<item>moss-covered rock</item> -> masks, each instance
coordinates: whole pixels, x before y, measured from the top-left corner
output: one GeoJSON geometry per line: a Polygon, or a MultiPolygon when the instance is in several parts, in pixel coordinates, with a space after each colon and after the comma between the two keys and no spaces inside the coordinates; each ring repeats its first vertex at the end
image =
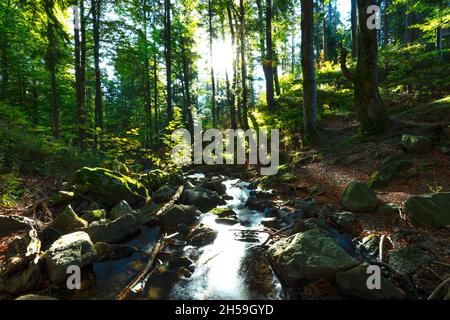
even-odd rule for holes
{"type": "Polygon", "coordinates": [[[219,218],[232,217],[236,216],[236,212],[230,208],[226,207],[217,207],[208,212],[215,215],[217,215],[219,218]]]}
{"type": "Polygon", "coordinates": [[[427,254],[424,250],[416,246],[409,246],[407,247],[390,251],[389,254],[389,264],[393,266],[397,271],[407,274],[412,274],[418,269],[422,267],[426,264],[432,261],[432,257],[427,254]]]}
{"type": "Polygon", "coordinates": [[[67,268],[74,265],[81,268],[95,261],[96,257],[96,251],[94,245],[90,239],[89,235],[85,232],[77,232],[68,234],[61,237],[52,244],[44,256],[46,261],[48,275],[53,284],[60,284],[68,277],[67,268]]]}
{"type": "Polygon", "coordinates": [[[412,172],[411,174],[408,170],[414,166],[414,162],[409,160],[398,160],[392,157],[390,157],[384,161],[378,171],[372,174],[369,180],[369,186],[372,188],[382,188],[388,186],[394,179],[399,178],[406,178],[412,176],[412,172]]]}
{"type": "Polygon", "coordinates": [[[444,228],[450,225],[450,192],[445,193],[436,193],[412,196],[405,202],[403,211],[407,215],[414,226],[428,228],[444,228]]]}
{"type": "Polygon", "coordinates": [[[139,181],[141,183],[149,190],[155,191],[168,181],[171,175],[167,172],[159,169],[156,169],[142,175],[139,181]]]}
{"type": "Polygon", "coordinates": [[[134,234],[139,230],[141,225],[138,219],[134,215],[130,214],[127,214],[111,222],[105,222],[93,224],[84,230],[89,234],[91,239],[94,243],[99,242],[115,243],[120,241],[134,234]]]}
{"type": "Polygon", "coordinates": [[[114,207],[119,199],[125,200],[132,205],[142,201],[150,200],[149,199],[148,191],[143,184],[132,178],[110,170],[102,168],[89,168],[85,167],[75,173],[74,183],[75,183],[77,192],[92,194],[100,202],[110,207],[114,207]]]}
{"type": "Polygon", "coordinates": [[[342,201],[343,206],[347,209],[351,211],[358,212],[374,212],[378,205],[378,201],[376,193],[366,184],[361,182],[351,182],[347,187],[343,194],[342,201]]]}
{"type": "Polygon", "coordinates": [[[430,138],[422,136],[408,135],[406,135],[406,134],[402,136],[401,143],[406,152],[411,153],[424,154],[429,152],[431,148],[431,142],[430,138]]]}
{"type": "Polygon", "coordinates": [[[132,213],[133,210],[132,209],[126,200],[122,200],[112,209],[111,210],[108,217],[111,220],[115,220],[127,214],[132,213]]]}
{"type": "Polygon", "coordinates": [[[100,221],[107,218],[106,217],[107,213],[106,210],[102,209],[96,209],[98,210],[93,210],[84,212],[80,217],[90,223],[94,222],[95,221],[100,221]]]}
{"type": "Polygon", "coordinates": [[[324,234],[318,229],[313,229],[302,233],[298,233],[292,236],[278,241],[269,249],[269,253],[277,270],[288,285],[296,286],[300,281],[307,280],[315,280],[323,278],[333,279],[336,273],[350,269],[358,265],[358,262],[347,254],[332,238],[324,234]]]}
{"type": "Polygon", "coordinates": [[[74,231],[79,230],[88,226],[88,222],[85,220],[77,216],[77,215],[69,204],[62,212],[57,215],[53,221],[51,226],[62,234],[70,233],[74,231]]]}

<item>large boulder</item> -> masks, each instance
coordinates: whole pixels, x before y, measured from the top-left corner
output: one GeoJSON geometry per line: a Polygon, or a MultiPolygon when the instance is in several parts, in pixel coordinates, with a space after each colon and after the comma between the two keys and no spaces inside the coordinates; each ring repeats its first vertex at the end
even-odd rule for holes
{"type": "Polygon", "coordinates": [[[218,180],[216,180],[206,181],[202,183],[202,187],[215,191],[220,195],[224,195],[226,192],[226,187],[222,180],[220,179],[218,180]]]}
{"type": "Polygon", "coordinates": [[[207,212],[212,209],[220,205],[226,205],[225,200],[221,199],[217,192],[205,188],[199,187],[194,188],[185,190],[180,201],[184,204],[192,205],[196,207],[203,212],[207,212]]]}
{"type": "Polygon", "coordinates": [[[356,219],[356,215],[354,213],[350,212],[342,212],[338,213],[332,213],[329,217],[332,221],[340,227],[344,229],[350,229],[354,223],[356,219]]]}
{"type": "Polygon", "coordinates": [[[123,200],[122,200],[112,209],[111,210],[108,217],[111,220],[115,220],[123,216],[124,215],[129,214],[133,211],[127,201],[123,200]]]}
{"type": "Polygon", "coordinates": [[[58,240],[54,242],[46,252],[45,257],[48,275],[53,284],[60,284],[65,281],[68,275],[67,272],[67,267],[75,265],[81,268],[90,264],[96,260],[96,252],[95,247],[87,233],[81,231],[62,236],[58,240]]]}
{"type": "Polygon", "coordinates": [[[445,193],[436,193],[412,196],[404,203],[403,211],[409,218],[412,224],[417,227],[430,228],[444,228],[450,225],[450,191],[445,193]]]}
{"type": "Polygon", "coordinates": [[[0,292],[2,291],[7,292],[11,294],[15,294],[19,293],[24,292],[38,288],[41,284],[43,279],[39,262],[31,261],[27,267],[23,270],[4,276],[0,277],[0,292]]]}
{"type": "Polygon", "coordinates": [[[406,274],[410,274],[416,272],[420,268],[432,261],[432,256],[428,255],[426,251],[416,246],[409,246],[400,249],[389,251],[389,264],[394,267],[398,271],[406,274]]]}
{"type": "Polygon", "coordinates": [[[174,196],[176,192],[175,188],[173,188],[167,185],[164,185],[155,192],[153,196],[153,201],[159,204],[162,203],[168,202],[174,196]]]}
{"type": "Polygon", "coordinates": [[[358,262],[347,254],[333,239],[326,235],[318,229],[313,229],[302,233],[298,233],[287,238],[280,240],[270,247],[269,254],[277,270],[288,285],[295,286],[299,281],[310,280],[315,280],[323,278],[332,279],[336,273],[347,270],[358,265],[358,262]]]}
{"type": "Polygon", "coordinates": [[[184,224],[188,225],[196,221],[197,217],[201,214],[196,208],[192,206],[182,205],[173,205],[165,212],[160,216],[159,221],[162,226],[175,226],[179,224],[184,224]]]}
{"type": "Polygon", "coordinates": [[[155,170],[150,171],[147,173],[143,174],[139,180],[145,187],[149,190],[155,191],[156,190],[170,179],[170,174],[164,171],[159,169],[155,169],[155,170]]]}
{"type": "Polygon", "coordinates": [[[431,148],[432,147],[430,138],[422,136],[408,135],[406,135],[406,134],[402,136],[401,143],[402,147],[404,148],[406,152],[411,153],[424,154],[429,152],[431,148]]]}
{"type": "Polygon", "coordinates": [[[203,246],[208,245],[214,242],[217,236],[217,231],[203,224],[201,224],[193,229],[188,235],[187,237],[187,241],[190,245],[197,246],[203,246]]]}
{"type": "Polygon", "coordinates": [[[351,182],[347,187],[343,194],[342,203],[345,208],[351,211],[356,212],[374,212],[378,205],[378,201],[376,193],[366,184],[361,182],[351,182]]]}
{"type": "Polygon", "coordinates": [[[146,201],[149,198],[147,189],[139,182],[132,178],[110,170],[102,168],[89,168],[85,167],[75,173],[74,182],[78,192],[92,194],[100,202],[110,207],[114,207],[119,199],[125,200],[132,205],[142,201],[146,201]]]}
{"type": "Polygon", "coordinates": [[[134,215],[130,214],[126,214],[118,219],[110,222],[107,222],[91,224],[85,231],[89,235],[91,239],[94,243],[98,242],[102,242],[113,243],[123,240],[139,231],[141,225],[138,220],[134,215]]]}
{"type": "Polygon", "coordinates": [[[271,206],[271,203],[269,199],[263,198],[256,195],[250,195],[247,199],[245,205],[247,207],[252,210],[260,211],[264,211],[267,208],[271,206]]]}
{"type": "Polygon", "coordinates": [[[369,263],[364,263],[350,270],[343,272],[336,273],[336,283],[339,290],[346,295],[352,297],[367,300],[400,300],[405,299],[406,296],[404,291],[399,288],[391,282],[382,277],[381,278],[380,289],[370,289],[367,285],[367,281],[371,273],[368,273],[369,263]]]}
{"type": "Polygon", "coordinates": [[[88,222],[81,218],[80,219],[69,204],[63,211],[56,216],[51,225],[53,229],[57,230],[62,234],[70,233],[74,231],[79,230],[88,226],[88,222]]]}

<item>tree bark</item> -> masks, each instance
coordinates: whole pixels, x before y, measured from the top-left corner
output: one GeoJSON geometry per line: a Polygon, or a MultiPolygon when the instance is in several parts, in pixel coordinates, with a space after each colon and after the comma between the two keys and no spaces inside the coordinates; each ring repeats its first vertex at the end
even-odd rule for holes
{"type": "MultiPolygon", "coordinates": [[[[2,84],[2,100],[7,102],[8,98],[9,76],[8,48],[9,42],[8,36],[8,32],[3,32],[1,36],[1,47],[0,52],[1,56],[2,84]]],[[[8,23],[10,15],[5,13],[4,18],[5,16],[4,26],[8,26],[8,23]]],[[[8,0],[6,8],[8,12],[11,6],[11,0],[8,0]]]]}
{"type": "Polygon", "coordinates": [[[149,19],[148,15],[147,0],[143,0],[142,6],[143,10],[143,17],[144,39],[145,50],[144,59],[144,98],[145,108],[147,115],[147,124],[148,130],[147,141],[147,145],[151,147],[153,140],[153,124],[152,113],[151,92],[150,75],[149,50],[148,29],[147,31],[148,25],[147,20],[149,19]]]}
{"type": "Polygon", "coordinates": [[[213,63],[213,34],[212,17],[213,13],[212,11],[211,0],[208,0],[208,21],[209,41],[210,63],[211,86],[211,106],[212,120],[212,124],[213,128],[217,128],[217,120],[216,99],[216,90],[215,75],[213,63]]]}
{"type": "Polygon", "coordinates": [[[389,43],[389,38],[390,28],[389,23],[390,25],[388,10],[390,3],[390,1],[388,0],[384,0],[384,15],[383,34],[383,46],[387,46],[389,43]]]}
{"type": "Polygon", "coordinates": [[[193,118],[191,108],[192,101],[191,103],[190,82],[189,63],[188,58],[188,54],[186,46],[186,40],[182,37],[181,43],[182,59],[183,77],[184,87],[184,91],[185,103],[184,110],[186,121],[186,125],[192,136],[194,130],[193,118]]]}
{"type": "Polygon", "coordinates": [[[355,58],[357,57],[357,49],[358,45],[357,44],[358,30],[357,11],[356,0],[351,0],[351,25],[352,45],[352,57],[355,58]]]}
{"type": "Polygon", "coordinates": [[[274,60],[273,53],[272,30],[272,0],[266,0],[265,7],[265,55],[264,52],[264,47],[262,48],[263,56],[263,60],[262,62],[266,85],[266,100],[268,107],[269,112],[273,112],[275,107],[274,88],[274,60]]]}
{"type": "MultiPolygon", "coordinates": [[[[227,85],[227,93],[230,106],[230,120],[232,129],[237,129],[236,113],[235,102],[236,101],[235,96],[236,87],[237,73],[237,60],[235,56],[233,56],[233,75],[232,86],[230,90],[228,90],[229,85],[227,85]]],[[[232,2],[230,0],[227,4],[227,14],[231,37],[232,47],[235,48],[236,43],[235,28],[234,30],[233,19],[231,9],[232,2]]]]}
{"type": "Polygon", "coordinates": [[[313,0],[302,0],[301,12],[302,48],[301,46],[302,56],[303,84],[303,93],[304,131],[305,135],[312,140],[316,136],[317,108],[316,84],[315,75],[314,50],[313,46],[314,38],[314,25],[313,6],[314,8],[313,0]]]}
{"type": "Polygon", "coordinates": [[[442,37],[442,29],[443,28],[439,27],[436,30],[436,49],[438,52],[438,57],[441,62],[443,59],[443,54],[442,37]]]}
{"type": "Polygon", "coordinates": [[[367,13],[367,7],[375,4],[375,0],[358,0],[358,14],[359,18],[358,39],[358,60],[356,69],[354,74],[350,73],[346,66],[346,51],[344,49],[341,55],[341,64],[342,70],[345,76],[354,83],[354,91],[357,117],[360,124],[360,132],[363,134],[372,134],[382,132],[386,130],[388,120],[384,105],[379,92],[378,83],[378,69],[377,62],[378,58],[377,37],[377,30],[371,30],[367,28],[366,20],[370,17],[367,13]]]}
{"type": "MultiPolygon", "coordinates": [[[[75,53],[75,77],[76,81],[75,85],[76,89],[76,104],[78,127],[78,144],[81,151],[84,152],[85,150],[85,146],[84,119],[84,108],[83,95],[82,91],[83,89],[82,85],[81,70],[81,53],[80,30],[81,25],[78,25],[78,21],[74,21],[74,25],[75,53]]],[[[74,17],[76,16],[80,19],[80,13],[78,10],[79,7],[74,7],[74,17]]],[[[83,1],[80,2],[83,3],[83,1]]]]}
{"type": "Polygon", "coordinates": [[[247,68],[245,54],[245,29],[246,31],[245,24],[245,13],[244,0],[240,0],[240,11],[239,15],[240,23],[240,42],[241,64],[241,73],[242,81],[241,79],[242,91],[242,123],[246,131],[249,128],[248,121],[248,99],[247,76],[247,68]]]}
{"type": "Polygon", "coordinates": [[[166,87],[167,93],[166,97],[167,101],[167,109],[168,123],[173,119],[173,108],[172,85],[172,59],[171,54],[172,56],[171,31],[171,5],[170,0],[164,0],[165,6],[165,31],[164,35],[165,43],[165,49],[166,71],[166,87]]]}
{"type": "Polygon", "coordinates": [[[91,5],[93,21],[93,29],[94,51],[95,82],[95,126],[96,131],[95,135],[96,139],[96,146],[98,143],[97,137],[98,133],[97,130],[100,130],[100,135],[103,131],[103,115],[102,94],[101,81],[100,58],[100,28],[101,6],[101,0],[91,0],[91,5]]]}

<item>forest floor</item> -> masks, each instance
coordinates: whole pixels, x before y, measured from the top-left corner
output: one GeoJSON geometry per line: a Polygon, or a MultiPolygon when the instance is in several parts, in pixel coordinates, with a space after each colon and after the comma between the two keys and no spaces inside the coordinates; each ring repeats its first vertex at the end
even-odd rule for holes
{"type": "MultiPolygon", "coordinates": [[[[423,128],[395,124],[387,133],[362,139],[357,139],[358,123],[342,116],[333,116],[324,120],[322,125],[326,128],[321,135],[319,144],[314,148],[307,150],[299,164],[294,165],[294,170],[297,181],[289,183],[282,183],[274,188],[279,197],[278,202],[285,203],[290,199],[308,199],[312,190],[320,190],[320,194],[314,197],[315,202],[331,205],[333,209],[345,211],[341,203],[342,195],[347,185],[353,181],[368,181],[372,173],[378,170],[382,161],[388,156],[395,155],[401,158],[414,161],[417,170],[413,176],[406,179],[395,179],[386,187],[375,190],[379,198],[384,204],[394,204],[400,207],[410,196],[429,193],[438,188],[443,192],[450,192],[450,156],[442,153],[438,142],[428,154],[406,154],[399,145],[402,134],[423,133],[423,128]]],[[[450,230],[428,230],[415,228],[398,215],[373,213],[359,213],[351,232],[355,237],[362,239],[368,235],[389,236],[393,241],[393,246],[389,249],[396,249],[415,244],[432,255],[436,261],[431,266],[419,271],[413,278],[416,286],[429,295],[442,281],[450,276],[450,230]]]]}

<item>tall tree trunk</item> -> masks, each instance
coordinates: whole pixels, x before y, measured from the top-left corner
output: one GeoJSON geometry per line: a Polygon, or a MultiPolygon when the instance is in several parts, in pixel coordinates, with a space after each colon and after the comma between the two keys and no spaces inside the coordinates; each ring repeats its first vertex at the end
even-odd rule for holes
{"type": "Polygon", "coordinates": [[[327,31],[328,33],[327,26],[326,11],[326,7],[325,0],[323,0],[321,1],[322,7],[322,12],[323,16],[322,23],[323,43],[323,47],[324,59],[327,60],[328,60],[329,56],[328,43],[328,36],[327,31]]]}
{"type": "MultiPolygon", "coordinates": [[[[78,10],[79,7],[74,7],[74,29],[75,49],[75,74],[76,84],[75,82],[76,90],[76,104],[78,127],[78,144],[81,151],[84,152],[85,148],[84,117],[84,108],[82,80],[81,75],[81,54],[80,31],[80,13],[78,10]]],[[[83,1],[80,2],[83,3],[83,1]]]]}
{"type": "Polygon", "coordinates": [[[367,28],[366,22],[370,16],[367,12],[367,7],[371,5],[376,5],[375,0],[358,0],[359,31],[358,42],[358,60],[356,69],[354,75],[349,71],[346,65],[346,53],[344,48],[341,57],[341,67],[344,75],[354,83],[354,91],[357,117],[360,124],[360,130],[362,134],[369,134],[382,132],[386,129],[388,120],[384,105],[379,92],[378,83],[378,69],[377,62],[378,58],[377,37],[377,30],[371,30],[367,28]]]}
{"type": "Polygon", "coordinates": [[[269,111],[269,112],[273,112],[275,107],[274,88],[274,57],[273,53],[272,32],[272,0],[266,0],[265,31],[265,38],[266,42],[265,45],[266,49],[266,53],[263,62],[263,69],[265,77],[266,83],[266,99],[269,111]]]}
{"type": "Polygon", "coordinates": [[[216,90],[215,75],[213,61],[213,39],[214,35],[213,34],[212,17],[213,13],[212,11],[211,0],[208,0],[208,21],[209,41],[210,63],[211,86],[212,90],[211,95],[211,106],[212,120],[212,124],[213,128],[217,128],[217,120],[216,99],[216,90]]]}
{"type": "Polygon", "coordinates": [[[240,22],[240,42],[241,64],[241,74],[242,80],[241,78],[242,92],[242,123],[245,129],[249,129],[248,120],[248,99],[247,76],[247,68],[245,54],[245,29],[246,31],[245,22],[245,13],[244,0],[240,0],[239,16],[240,22]]]}
{"type": "Polygon", "coordinates": [[[60,134],[59,119],[59,110],[57,102],[57,81],[56,77],[57,67],[57,55],[58,57],[57,49],[58,51],[55,30],[55,24],[53,11],[54,9],[54,0],[46,0],[44,3],[48,21],[47,28],[47,38],[48,44],[46,58],[46,62],[47,66],[50,76],[50,86],[51,90],[50,101],[51,109],[52,129],[52,133],[55,138],[59,138],[60,134]]]}
{"type": "Polygon", "coordinates": [[[356,0],[351,0],[351,27],[352,47],[352,56],[353,58],[357,57],[357,50],[358,46],[357,44],[358,32],[358,28],[357,11],[356,0]]]}
{"type": "Polygon", "coordinates": [[[148,130],[147,141],[147,145],[151,146],[153,141],[153,131],[152,108],[151,97],[150,86],[151,88],[150,80],[149,47],[148,32],[147,27],[148,29],[148,13],[147,0],[143,0],[142,6],[143,8],[143,17],[144,39],[145,50],[144,59],[144,98],[145,108],[147,115],[147,124],[148,130]]]}
{"type": "Polygon", "coordinates": [[[171,5],[170,0],[164,0],[165,6],[165,31],[164,35],[165,43],[165,49],[166,71],[166,87],[167,92],[166,96],[167,102],[167,114],[169,123],[173,118],[173,108],[172,85],[172,77],[171,79],[172,73],[172,46],[171,39],[172,41],[171,30],[171,5]]]}
{"type": "Polygon", "coordinates": [[[101,0],[91,0],[91,7],[93,19],[93,29],[94,51],[95,80],[95,116],[96,138],[96,145],[98,144],[97,137],[97,130],[100,129],[100,136],[103,131],[103,115],[102,94],[101,81],[100,58],[100,28],[101,6],[101,0]]]}
{"type": "Polygon", "coordinates": [[[156,53],[156,51],[154,55],[153,68],[154,88],[154,101],[155,119],[155,123],[156,135],[158,138],[159,134],[160,126],[159,117],[158,106],[159,108],[158,99],[158,63],[156,53]]]}
{"type": "Polygon", "coordinates": [[[302,56],[303,86],[303,93],[304,131],[305,135],[313,140],[316,135],[317,109],[316,83],[315,76],[314,49],[313,45],[314,39],[314,22],[313,9],[314,7],[313,0],[302,0],[301,12],[302,48],[301,46],[302,56]]]}
{"type": "MultiPolygon", "coordinates": [[[[411,25],[411,14],[407,13],[405,15],[405,25],[404,42],[405,44],[409,44],[411,41],[411,31],[410,27],[411,25]]],[[[408,10],[407,8],[406,10],[408,10]]]]}
{"type": "MultiPolygon", "coordinates": [[[[82,107],[82,115],[81,121],[83,128],[84,138],[86,138],[86,78],[86,45],[87,41],[86,30],[86,24],[85,5],[84,0],[80,0],[80,25],[81,29],[80,52],[80,88],[82,107]]],[[[87,142],[83,141],[84,146],[83,147],[83,151],[86,147],[86,143],[87,142]]]]}
{"type": "MultiPolygon", "coordinates": [[[[237,78],[237,61],[236,56],[233,56],[233,75],[232,86],[229,90],[229,83],[227,79],[227,94],[230,106],[230,120],[232,129],[237,129],[236,113],[235,102],[235,97],[237,78]]],[[[235,29],[234,29],[232,13],[231,8],[231,0],[229,0],[227,4],[227,14],[231,37],[232,47],[235,48],[236,42],[235,29]]]]}
{"type": "Polygon", "coordinates": [[[190,81],[189,65],[187,48],[186,47],[186,41],[183,36],[181,39],[182,62],[183,74],[184,91],[185,103],[184,114],[185,112],[186,124],[188,129],[193,135],[194,129],[193,118],[191,108],[191,104],[190,81]]]}
{"type": "MultiPolygon", "coordinates": [[[[274,78],[275,92],[277,96],[280,96],[281,94],[281,89],[279,80],[278,71],[278,65],[276,61],[275,64],[273,68],[274,74],[274,78]]],[[[276,58],[275,60],[277,60],[276,58]]]]}

